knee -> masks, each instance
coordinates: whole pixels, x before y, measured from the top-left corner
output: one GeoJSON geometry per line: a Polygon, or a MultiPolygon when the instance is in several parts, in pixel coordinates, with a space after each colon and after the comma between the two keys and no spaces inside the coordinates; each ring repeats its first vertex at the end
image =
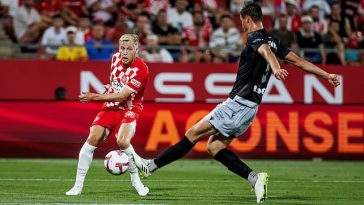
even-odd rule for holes
{"type": "Polygon", "coordinates": [[[117,139],[117,144],[119,148],[123,150],[128,148],[130,144],[130,143],[126,138],[122,137],[121,137],[117,139]]]}
{"type": "Polygon", "coordinates": [[[210,156],[213,157],[221,150],[227,147],[225,146],[219,146],[218,144],[214,143],[208,143],[207,146],[207,151],[210,156]]]}
{"type": "Polygon", "coordinates": [[[194,143],[198,142],[199,137],[199,133],[195,127],[190,128],[185,134],[186,136],[190,141],[194,143]]]}
{"type": "Polygon", "coordinates": [[[89,135],[87,140],[88,144],[92,145],[93,146],[98,146],[99,142],[100,144],[100,140],[99,138],[96,134],[91,132],[89,135]]]}

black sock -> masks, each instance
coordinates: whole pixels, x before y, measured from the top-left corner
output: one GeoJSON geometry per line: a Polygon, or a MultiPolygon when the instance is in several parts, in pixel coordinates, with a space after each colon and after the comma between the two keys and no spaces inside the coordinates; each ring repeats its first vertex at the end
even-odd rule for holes
{"type": "Polygon", "coordinates": [[[174,145],[170,147],[161,154],[156,158],[154,160],[155,166],[156,164],[158,168],[160,168],[174,161],[179,159],[185,155],[193,148],[194,145],[185,135],[179,142],[174,145]]]}
{"type": "Polygon", "coordinates": [[[248,175],[249,177],[250,172],[252,172],[251,168],[240,160],[237,155],[228,149],[226,148],[225,148],[221,150],[215,155],[214,159],[220,162],[224,165],[231,171],[236,174],[248,180],[248,175]]]}

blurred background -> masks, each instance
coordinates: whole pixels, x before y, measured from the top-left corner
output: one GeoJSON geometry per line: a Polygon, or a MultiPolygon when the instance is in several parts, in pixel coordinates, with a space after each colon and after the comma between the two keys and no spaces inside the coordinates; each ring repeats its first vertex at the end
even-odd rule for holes
{"type": "MultiPolygon", "coordinates": [[[[149,64],[150,77],[144,99],[145,105],[142,118],[138,124],[134,145],[139,153],[146,158],[155,156],[168,146],[178,141],[185,131],[227,97],[235,78],[240,53],[246,41],[246,35],[240,26],[239,11],[244,4],[252,1],[236,0],[77,0],[0,0],[0,157],[76,157],[88,134],[89,127],[101,105],[96,103],[82,104],[78,102],[78,94],[83,91],[103,93],[103,85],[108,83],[111,55],[117,51],[119,37],[125,33],[136,33],[140,38],[139,57],[149,64]]],[[[288,69],[290,76],[283,82],[271,79],[258,115],[251,128],[230,146],[244,158],[314,159],[364,159],[364,84],[362,78],[364,74],[364,43],[363,39],[364,23],[364,0],[337,1],[333,0],[256,0],[262,6],[264,27],[280,39],[282,43],[304,58],[330,72],[340,74],[343,84],[336,88],[330,87],[327,82],[281,62],[282,66],[288,69]]],[[[114,137],[109,137],[95,157],[102,157],[109,151],[116,148],[114,137]]],[[[205,142],[200,142],[188,156],[202,158],[207,157],[205,142]]]]}

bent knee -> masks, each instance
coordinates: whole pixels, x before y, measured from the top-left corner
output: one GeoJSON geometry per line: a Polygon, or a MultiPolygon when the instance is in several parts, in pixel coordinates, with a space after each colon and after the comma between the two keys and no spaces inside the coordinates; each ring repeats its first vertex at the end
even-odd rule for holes
{"type": "Polygon", "coordinates": [[[100,143],[102,136],[98,136],[98,135],[94,133],[90,133],[87,139],[88,144],[95,146],[98,146],[99,142],[100,143]]]}
{"type": "Polygon", "coordinates": [[[227,147],[225,146],[219,145],[215,143],[208,143],[207,146],[207,151],[209,155],[213,157],[221,150],[227,147]]]}
{"type": "Polygon", "coordinates": [[[119,148],[123,150],[128,148],[130,144],[130,142],[125,138],[119,138],[121,139],[117,139],[117,141],[116,141],[119,148]]]}

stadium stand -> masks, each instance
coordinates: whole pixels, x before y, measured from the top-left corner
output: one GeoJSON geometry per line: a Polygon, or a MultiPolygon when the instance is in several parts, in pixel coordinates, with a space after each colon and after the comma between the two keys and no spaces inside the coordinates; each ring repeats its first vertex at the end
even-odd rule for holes
{"type": "MultiPolygon", "coordinates": [[[[124,33],[135,33],[140,36],[142,43],[146,43],[146,36],[156,34],[158,39],[157,49],[166,48],[172,55],[174,62],[219,62],[209,46],[213,36],[213,32],[220,28],[220,17],[226,15],[231,16],[232,21],[230,26],[238,30],[240,34],[242,43],[247,38],[240,25],[239,9],[245,4],[254,1],[260,4],[263,9],[263,22],[266,30],[284,35],[284,30],[280,31],[279,20],[283,14],[287,17],[287,31],[293,33],[292,49],[304,57],[315,50],[297,47],[297,36],[301,38],[302,18],[312,18],[312,27],[322,39],[326,52],[320,52],[320,48],[316,48],[316,52],[327,56],[328,62],[318,61],[319,63],[361,65],[361,50],[364,46],[362,34],[363,28],[363,9],[364,1],[349,1],[327,0],[314,1],[308,0],[228,0],[224,1],[212,0],[149,0],[145,1],[137,0],[79,0],[75,1],[49,0],[16,0],[12,1],[0,0],[0,48],[1,58],[20,58],[45,59],[43,51],[47,45],[41,45],[42,34],[33,42],[23,45],[15,36],[14,27],[12,23],[18,13],[19,8],[29,5],[37,10],[41,18],[42,25],[46,25],[42,30],[43,34],[52,25],[51,20],[57,14],[64,19],[64,28],[72,25],[77,27],[81,37],[85,37],[78,42],[87,42],[91,35],[90,30],[85,29],[84,22],[90,21],[90,26],[102,23],[105,27],[105,39],[110,40],[116,46],[119,36],[124,33]],[[167,20],[168,26],[160,27],[159,12],[165,13],[167,20]],[[192,19],[193,15],[203,13],[203,21],[192,19]],[[193,25],[187,27],[181,23],[187,23],[185,15],[193,25]],[[203,57],[199,58],[190,57],[196,52],[203,57]],[[173,33],[174,37],[167,39],[167,34],[173,33]],[[185,20],[178,24],[180,18],[185,20]],[[143,23],[139,22],[143,19],[143,23]]],[[[144,45],[146,50],[148,49],[148,45],[144,45]]],[[[89,47],[83,43],[81,46],[89,47]]]]}

